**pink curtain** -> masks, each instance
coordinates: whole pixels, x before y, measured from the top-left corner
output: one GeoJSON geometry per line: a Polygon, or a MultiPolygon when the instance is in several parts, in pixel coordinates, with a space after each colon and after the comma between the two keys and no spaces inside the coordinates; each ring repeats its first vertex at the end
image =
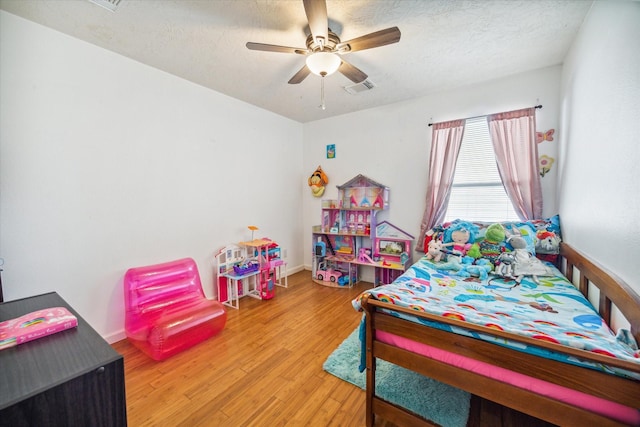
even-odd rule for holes
{"type": "Polygon", "coordinates": [[[538,154],[535,133],[535,107],[491,115],[487,117],[491,137],[496,157],[498,169],[506,192],[512,203],[515,211],[522,220],[537,219],[541,218],[543,204],[538,162],[538,154]]]}
{"type": "Polygon", "coordinates": [[[435,225],[443,221],[446,213],[457,160],[463,136],[465,121],[461,120],[437,123],[432,126],[432,135],[425,211],[423,215],[418,243],[420,248],[426,233],[435,225]]]}

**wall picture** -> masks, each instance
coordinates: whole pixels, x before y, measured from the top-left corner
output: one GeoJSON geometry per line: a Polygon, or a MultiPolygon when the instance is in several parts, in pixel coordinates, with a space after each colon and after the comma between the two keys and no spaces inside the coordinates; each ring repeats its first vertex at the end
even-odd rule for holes
{"type": "Polygon", "coordinates": [[[327,159],[332,159],[336,157],[335,144],[331,144],[326,146],[326,153],[327,159]]]}

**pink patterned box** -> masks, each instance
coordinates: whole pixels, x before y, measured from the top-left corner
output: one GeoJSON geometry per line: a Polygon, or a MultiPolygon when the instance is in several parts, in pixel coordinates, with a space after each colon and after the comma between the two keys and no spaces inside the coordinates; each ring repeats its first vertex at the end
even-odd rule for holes
{"type": "Polygon", "coordinates": [[[53,307],[45,309],[38,310],[10,320],[0,322],[0,350],[11,347],[46,336],[72,328],[77,327],[78,322],[76,317],[65,308],[61,307],[53,307]]]}

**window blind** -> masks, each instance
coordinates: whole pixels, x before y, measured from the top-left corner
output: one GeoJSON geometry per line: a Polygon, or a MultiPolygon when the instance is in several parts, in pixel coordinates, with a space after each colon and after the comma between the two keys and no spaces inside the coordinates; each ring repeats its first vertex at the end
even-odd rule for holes
{"type": "Polygon", "coordinates": [[[451,221],[458,218],[467,220],[493,222],[515,220],[519,219],[505,191],[500,178],[490,137],[486,117],[481,117],[466,120],[464,134],[457,161],[453,184],[446,215],[444,221],[451,221]]]}

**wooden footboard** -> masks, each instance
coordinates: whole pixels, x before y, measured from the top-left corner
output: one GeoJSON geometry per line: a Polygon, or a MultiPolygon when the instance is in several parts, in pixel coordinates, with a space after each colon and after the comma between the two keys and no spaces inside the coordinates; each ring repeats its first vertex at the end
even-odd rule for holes
{"type": "MultiPolygon", "coordinates": [[[[426,357],[385,343],[376,339],[376,331],[383,331],[468,357],[634,408],[640,408],[640,382],[573,365],[538,357],[469,337],[448,332],[404,320],[382,312],[382,308],[398,311],[405,310],[413,315],[495,336],[509,339],[567,354],[585,360],[610,365],[640,373],[640,368],[637,364],[589,352],[519,336],[426,313],[420,313],[368,298],[361,303],[366,313],[367,426],[373,426],[376,415],[399,425],[430,426],[434,424],[375,395],[375,359],[380,358],[505,406],[558,425],[581,425],[620,426],[619,422],[589,411],[459,368],[426,357]]],[[[596,264],[574,249],[563,243],[561,247],[565,275],[577,285],[584,295],[596,286],[599,290],[599,308],[602,316],[610,325],[612,305],[616,306],[630,323],[632,332],[640,343],[640,297],[625,282],[596,264]]]]}

